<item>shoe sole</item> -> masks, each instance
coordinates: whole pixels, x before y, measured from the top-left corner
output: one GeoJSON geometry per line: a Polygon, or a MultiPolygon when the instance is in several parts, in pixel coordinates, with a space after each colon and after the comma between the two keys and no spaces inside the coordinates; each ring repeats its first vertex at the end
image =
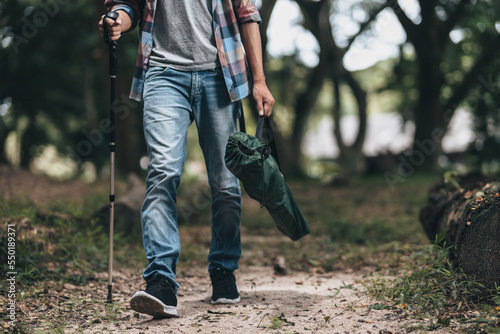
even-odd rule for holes
{"type": "Polygon", "coordinates": [[[130,306],[133,310],[137,312],[151,315],[157,317],[177,317],[177,307],[167,305],[157,298],[149,294],[144,291],[137,291],[132,297],[130,301],[130,306]]]}
{"type": "Polygon", "coordinates": [[[234,299],[220,298],[214,301],[215,300],[211,300],[211,304],[234,304],[240,302],[240,297],[236,297],[238,298],[234,299]]]}

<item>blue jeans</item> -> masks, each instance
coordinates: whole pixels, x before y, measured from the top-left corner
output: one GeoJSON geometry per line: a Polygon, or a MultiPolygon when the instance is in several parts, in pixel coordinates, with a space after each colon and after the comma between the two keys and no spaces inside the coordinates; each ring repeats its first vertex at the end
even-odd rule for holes
{"type": "Polygon", "coordinates": [[[212,199],[212,229],[210,249],[208,258],[209,270],[215,267],[220,267],[236,271],[241,254],[240,229],[241,203],[241,193],[238,179],[228,171],[224,162],[225,147],[230,134],[237,131],[237,120],[241,112],[241,104],[230,102],[221,69],[189,72],[184,72],[162,67],[150,67],[147,72],[144,90],[144,131],[149,157],[145,199],[142,208],[142,229],[145,252],[149,265],[142,275],[146,280],[156,273],[167,277],[177,292],[179,285],[175,280],[177,263],[180,253],[180,243],[177,218],[176,195],[187,153],[187,130],[194,119],[199,133],[199,143],[204,155],[212,199]]]}

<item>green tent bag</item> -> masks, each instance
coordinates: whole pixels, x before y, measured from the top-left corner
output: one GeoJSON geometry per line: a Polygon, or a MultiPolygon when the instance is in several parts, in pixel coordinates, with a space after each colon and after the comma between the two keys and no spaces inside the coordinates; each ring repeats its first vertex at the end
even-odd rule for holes
{"type": "Polygon", "coordinates": [[[245,190],[250,197],[258,201],[262,206],[266,208],[275,222],[277,227],[280,231],[291,239],[295,241],[310,233],[309,227],[284,179],[282,174],[276,161],[271,155],[271,149],[257,138],[242,132],[234,132],[230,137],[226,146],[225,159],[225,163],[227,167],[242,183],[245,190]]]}

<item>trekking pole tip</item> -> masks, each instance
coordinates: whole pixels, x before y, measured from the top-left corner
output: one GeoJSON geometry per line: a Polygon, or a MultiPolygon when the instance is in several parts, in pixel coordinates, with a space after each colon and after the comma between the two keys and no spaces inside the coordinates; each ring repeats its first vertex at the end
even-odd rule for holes
{"type": "Polygon", "coordinates": [[[108,288],[107,301],[105,301],[109,304],[113,303],[112,294],[112,284],[110,284],[106,287],[108,288]]]}

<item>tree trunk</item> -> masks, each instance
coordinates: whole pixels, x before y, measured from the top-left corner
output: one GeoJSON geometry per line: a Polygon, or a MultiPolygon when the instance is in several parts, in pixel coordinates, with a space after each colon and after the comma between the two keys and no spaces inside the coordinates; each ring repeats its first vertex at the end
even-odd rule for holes
{"type": "Polygon", "coordinates": [[[262,21],[259,26],[261,37],[262,52],[263,64],[264,68],[265,68],[268,56],[267,53],[267,48],[268,40],[267,31],[272,13],[276,4],[277,0],[264,0],[259,11],[262,21]]]}
{"type": "MultiPolygon", "coordinates": [[[[439,67],[442,57],[442,48],[437,39],[437,34],[434,26],[430,23],[422,28],[426,35],[419,35],[420,40],[415,41],[418,58],[419,72],[418,80],[419,96],[415,111],[415,130],[413,148],[413,159],[416,168],[426,171],[433,171],[438,167],[437,160],[441,153],[441,147],[442,139],[447,130],[448,122],[445,123],[443,107],[440,98],[442,85],[444,81],[443,76],[439,67]],[[427,146],[427,150],[422,148],[427,146]]],[[[429,22],[435,19],[428,19],[429,22]]]]}
{"type": "Polygon", "coordinates": [[[429,239],[435,241],[438,235],[443,235],[442,243],[449,245],[454,245],[451,255],[457,261],[457,265],[468,275],[473,276],[488,288],[492,288],[500,283],[500,180],[492,180],[481,175],[473,174],[460,177],[456,180],[448,178],[434,186],[430,191],[428,203],[420,212],[420,220],[429,239]]]}
{"type": "Polygon", "coordinates": [[[339,163],[346,174],[360,172],[363,166],[363,154],[362,150],[366,135],[367,121],[367,102],[366,93],[355,79],[351,73],[343,68],[341,64],[338,65],[342,68],[342,77],[346,82],[352,91],[357,103],[359,125],[355,141],[349,146],[345,144],[341,132],[340,124],[341,118],[341,104],[339,80],[334,78],[333,76],[335,93],[335,104],[333,109],[334,123],[334,136],[337,142],[340,152],[339,163]]]}
{"type": "Polygon", "coordinates": [[[314,108],[325,78],[326,64],[324,57],[320,55],[320,60],[317,66],[311,73],[308,82],[307,89],[297,97],[294,109],[295,115],[295,120],[294,120],[290,146],[291,150],[290,160],[287,166],[289,175],[300,176],[303,170],[302,163],[302,156],[301,149],[302,141],[306,132],[307,121],[314,108]]]}

